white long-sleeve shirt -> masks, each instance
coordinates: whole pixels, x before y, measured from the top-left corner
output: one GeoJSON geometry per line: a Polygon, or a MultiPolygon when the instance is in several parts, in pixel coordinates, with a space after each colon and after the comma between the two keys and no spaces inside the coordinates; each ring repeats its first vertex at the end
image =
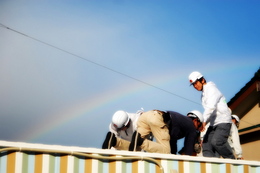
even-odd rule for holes
{"type": "Polygon", "coordinates": [[[240,140],[237,127],[236,126],[233,122],[232,124],[230,134],[228,140],[229,145],[230,145],[234,152],[236,156],[236,158],[241,158],[242,156],[242,150],[240,142],[240,140]]]}
{"type": "Polygon", "coordinates": [[[210,122],[210,126],[214,126],[221,123],[231,123],[231,114],[227,105],[225,98],[221,92],[217,89],[216,85],[212,82],[208,82],[207,84],[203,86],[202,97],[201,96],[202,102],[202,104],[204,108],[203,118],[204,116],[204,122],[210,122]]]}
{"type": "Polygon", "coordinates": [[[128,141],[131,141],[132,136],[135,130],[136,132],[137,128],[137,121],[139,117],[142,112],[143,111],[140,111],[136,113],[127,113],[131,121],[130,127],[125,130],[121,130],[117,131],[117,129],[111,124],[113,123],[110,123],[109,128],[110,132],[114,133],[116,136],[128,141]]]}

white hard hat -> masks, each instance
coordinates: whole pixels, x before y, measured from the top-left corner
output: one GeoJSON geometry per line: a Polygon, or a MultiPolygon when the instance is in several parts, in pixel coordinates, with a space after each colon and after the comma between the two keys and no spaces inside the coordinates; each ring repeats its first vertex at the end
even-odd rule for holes
{"type": "Polygon", "coordinates": [[[231,114],[232,118],[236,119],[237,122],[240,122],[240,120],[238,116],[236,115],[232,115],[231,114]]]}
{"type": "Polygon", "coordinates": [[[190,117],[198,118],[201,123],[203,123],[203,119],[204,121],[203,116],[201,112],[197,110],[193,110],[193,111],[188,112],[187,116],[190,117]]]}
{"type": "Polygon", "coordinates": [[[198,80],[199,79],[203,77],[203,76],[200,72],[196,71],[192,72],[189,76],[189,82],[192,84],[198,80]]]}
{"type": "Polygon", "coordinates": [[[118,110],[120,111],[115,112],[112,118],[112,122],[113,126],[114,126],[119,129],[119,128],[123,128],[122,127],[127,125],[130,119],[127,113],[124,111],[118,110]]]}

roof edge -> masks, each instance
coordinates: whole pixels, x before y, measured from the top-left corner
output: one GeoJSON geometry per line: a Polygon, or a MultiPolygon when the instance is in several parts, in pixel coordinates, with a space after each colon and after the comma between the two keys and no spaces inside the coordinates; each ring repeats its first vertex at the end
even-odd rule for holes
{"type": "Polygon", "coordinates": [[[235,95],[233,98],[232,97],[228,103],[227,103],[229,107],[245,92],[255,81],[260,81],[260,66],[257,72],[255,72],[255,73],[253,77],[254,78],[250,78],[252,79],[247,83],[246,84],[244,87],[240,89],[240,91],[236,94],[235,95]]]}

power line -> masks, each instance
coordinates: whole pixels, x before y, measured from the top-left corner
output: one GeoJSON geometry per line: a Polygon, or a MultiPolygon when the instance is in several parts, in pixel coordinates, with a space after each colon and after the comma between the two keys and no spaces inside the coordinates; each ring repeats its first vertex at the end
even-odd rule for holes
{"type": "MultiPolygon", "coordinates": [[[[1,23],[0,22],[0,27],[2,27],[9,30],[21,35],[22,35],[36,41],[51,47],[55,49],[59,50],[75,57],[79,58],[83,60],[101,67],[113,72],[121,75],[139,82],[157,89],[162,91],[180,98],[193,103],[201,105],[199,104],[201,103],[196,102],[181,96],[166,90],[158,87],[156,86],[141,80],[133,77],[124,73],[121,72],[113,69],[101,64],[95,62],[91,60],[85,58],[76,54],[75,54],[53,45],[35,38],[23,33],[9,27],[1,23]]],[[[243,120],[240,121],[242,121],[249,124],[254,125],[251,123],[247,122],[243,120]]]]}
{"type": "Polygon", "coordinates": [[[200,105],[201,104],[196,102],[181,96],[166,90],[158,87],[156,86],[141,80],[126,74],[111,68],[93,61],[85,58],[76,54],[70,52],[66,50],[53,45],[38,39],[30,36],[21,32],[11,28],[1,23],[0,22],[0,26],[6,29],[16,33],[24,36],[41,43],[48,46],[66,53],[75,57],[79,58],[83,60],[101,67],[111,71],[113,72],[121,75],[139,82],[157,89],[162,91],[180,98],[193,103],[198,104],[200,105]]]}

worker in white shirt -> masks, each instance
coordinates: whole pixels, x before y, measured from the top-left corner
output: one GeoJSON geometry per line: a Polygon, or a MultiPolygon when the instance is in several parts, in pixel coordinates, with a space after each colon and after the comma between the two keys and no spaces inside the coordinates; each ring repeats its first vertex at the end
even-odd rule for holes
{"type": "Polygon", "coordinates": [[[136,113],[130,113],[120,110],[115,112],[112,118],[112,121],[109,126],[109,132],[108,132],[104,141],[102,145],[102,149],[109,149],[113,147],[114,148],[118,150],[128,150],[130,142],[132,138],[133,133],[136,131],[137,127],[137,121],[140,115],[142,114],[143,110],[136,111],[138,112],[136,113]]]}
{"type": "Polygon", "coordinates": [[[238,129],[240,120],[238,116],[236,115],[231,115],[232,119],[232,124],[230,133],[228,141],[232,149],[234,154],[238,160],[243,159],[242,154],[242,148],[240,142],[239,134],[238,133],[238,129]]]}
{"type": "Polygon", "coordinates": [[[189,81],[192,86],[197,90],[202,92],[202,98],[201,96],[202,104],[203,108],[204,106],[204,111],[203,115],[204,121],[202,127],[205,127],[207,123],[210,123],[209,128],[208,128],[204,137],[202,146],[203,152],[203,156],[208,157],[219,157],[219,155],[225,158],[235,159],[231,148],[228,142],[228,135],[229,137],[232,122],[231,121],[231,115],[224,96],[218,89],[213,82],[206,82],[206,80],[200,72],[194,71],[189,76],[189,81]]]}

